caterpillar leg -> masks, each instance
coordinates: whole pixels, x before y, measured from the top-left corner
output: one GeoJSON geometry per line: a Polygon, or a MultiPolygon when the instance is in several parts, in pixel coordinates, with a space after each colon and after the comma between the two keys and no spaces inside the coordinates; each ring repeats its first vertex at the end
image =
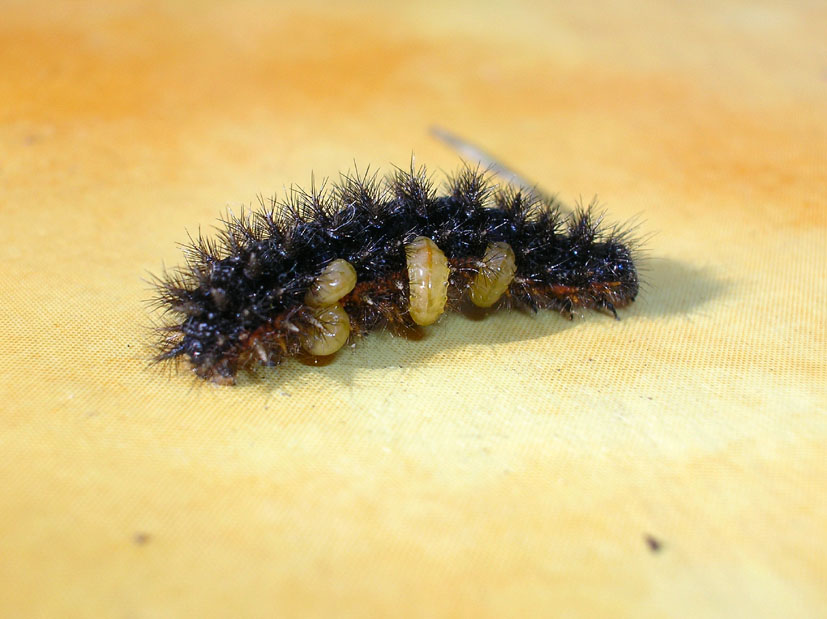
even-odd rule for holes
{"type": "Polygon", "coordinates": [[[615,307],[612,302],[604,298],[600,302],[599,307],[606,309],[613,314],[614,320],[619,320],[619,317],[615,307]]]}

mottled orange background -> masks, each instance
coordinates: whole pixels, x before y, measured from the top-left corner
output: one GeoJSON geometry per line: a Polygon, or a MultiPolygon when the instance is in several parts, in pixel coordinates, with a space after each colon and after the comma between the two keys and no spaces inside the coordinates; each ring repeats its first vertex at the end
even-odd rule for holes
{"type": "Polygon", "coordinates": [[[814,617],[827,615],[827,323],[827,43],[827,7],[821,2],[592,3],[582,8],[538,2],[494,3],[48,2],[4,2],[0,10],[0,317],[0,613],[4,616],[353,616],[814,617]],[[645,290],[619,322],[591,312],[570,323],[555,314],[502,313],[480,321],[448,315],[418,343],[376,333],[323,368],[290,363],[225,389],[147,367],[147,274],[178,263],[185,230],[209,229],[221,212],[353,166],[425,163],[435,170],[455,170],[458,157],[427,134],[434,123],[469,137],[568,203],[598,195],[613,220],[636,219],[646,240],[645,290]]]}

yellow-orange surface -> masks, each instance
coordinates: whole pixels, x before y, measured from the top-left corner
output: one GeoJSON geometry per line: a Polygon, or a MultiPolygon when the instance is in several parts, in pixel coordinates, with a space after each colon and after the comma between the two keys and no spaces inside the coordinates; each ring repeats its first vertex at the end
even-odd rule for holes
{"type": "Polygon", "coordinates": [[[0,307],[0,614],[5,617],[326,616],[817,617],[827,615],[827,325],[827,45],[827,10],[822,2],[597,3],[581,8],[537,2],[495,3],[51,2],[5,2],[0,9],[0,307]],[[471,138],[568,203],[597,194],[615,221],[636,217],[646,238],[645,290],[618,322],[591,312],[571,322],[553,314],[502,313],[480,321],[447,315],[418,342],[375,334],[322,368],[290,363],[227,389],[147,367],[147,274],[178,263],[185,230],[209,229],[219,214],[288,187],[359,165],[408,164],[411,154],[434,169],[455,170],[458,157],[427,134],[434,123],[471,138]]]}

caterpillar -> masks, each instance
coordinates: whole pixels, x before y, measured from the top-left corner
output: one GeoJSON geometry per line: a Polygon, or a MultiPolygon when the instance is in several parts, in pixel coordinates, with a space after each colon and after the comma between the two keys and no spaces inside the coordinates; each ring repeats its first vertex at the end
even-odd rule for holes
{"type": "Polygon", "coordinates": [[[593,205],[565,211],[558,200],[510,183],[496,184],[488,171],[466,166],[447,178],[444,192],[438,194],[432,176],[412,163],[409,170],[398,169],[384,177],[368,171],[342,174],[337,182],[307,189],[293,188],[284,199],[262,199],[259,209],[236,216],[228,212],[215,239],[199,235],[183,246],[186,264],[155,279],[156,295],[153,301],[164,317],[158,333],[155,361],[184,360],[198,377],[223,385],[234,384],[239,370],[259,365],[273,366],[292,356],[329,356],[345,345],[380,327],[406,334],[436,322],[444,311],[478,307],[488,311],[499,308],[554,309],[572,318],[579,309],[601,310],[617,317],[617,309],[635,301],[639,288],[633,241],[627,229],[604,226],[593,205]]]}

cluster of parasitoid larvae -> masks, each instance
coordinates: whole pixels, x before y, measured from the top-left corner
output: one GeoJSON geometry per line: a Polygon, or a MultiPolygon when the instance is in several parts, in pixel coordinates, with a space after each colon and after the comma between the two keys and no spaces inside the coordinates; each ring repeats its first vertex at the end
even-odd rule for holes
{"type": "Polygon", "coordinates": [[[384,179],[371,173],[344,175],[329,188],[290,191],[284,201],[269,200],[255,213],[227,218],[215,241],[201,236],[184,246],[187,265],[158,278],[156,302],[164,314],[156,360],[184,360],[197,376],[222,384],[234,384],[239,369],[280,363],[287,358],[301,356],[326,357],[375,328],[387,328],[396,333],[411,333],[436,322],[445,311],[481,308],[555,309],[570,317],[582,307],[611,313],[635,300],[640,285],[628,233],[619,228],[603,226],[590,207],[563,215],[556,200],[509,185],[496,185],[485,172],[466,167],[446,181],[445,191],[439,194],[424,167],[399,170],[384,179]]]}

